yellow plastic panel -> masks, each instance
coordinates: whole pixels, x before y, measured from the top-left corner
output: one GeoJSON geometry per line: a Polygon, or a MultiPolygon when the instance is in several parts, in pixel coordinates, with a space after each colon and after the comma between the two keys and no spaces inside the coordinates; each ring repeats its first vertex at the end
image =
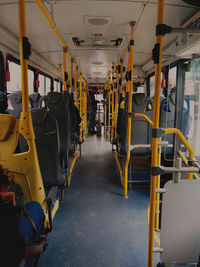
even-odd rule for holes
{"type": "Polygon", "coordinates": [[[8,132],[8,138],[5,140],[0,142],[0,163],[2,167],[9,170],[9,174],[14,176],[14,180],[21,186],[24,193],[27,201],[38,201],[42,206],[45,211],[46,205],[44,188],[39,165],[38,161],[36,148],[34,139],[27,141],[29,147],[29,151],[24,153],[14,154],[17,146],[19,135],[19,125],[15,118],[11,115],[4,115],[0,114],[0,126],[2,121],[8,121],[4,125],[8,132]],[[13,125],[13,129],[9,133],[8,129],[11,129],[11,125],[13,125]],[[12,124],[14,120],[14,125],[12,124]],[[12,119],[9,118],[12,117],[12,119]]]}

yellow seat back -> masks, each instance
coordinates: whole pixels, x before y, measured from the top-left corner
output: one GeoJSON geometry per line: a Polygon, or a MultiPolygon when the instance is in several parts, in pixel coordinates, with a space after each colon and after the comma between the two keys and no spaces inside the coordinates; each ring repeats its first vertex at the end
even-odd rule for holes
{"type": "Polygon", "coordinates": [[[19,131],[19,124],[14,116],[5,114],[0,114],[0,163],[2,167],[9,170],[9,174],[11,178],[20,185],[23,191],[27,201],[35,201],[39,202],[42,206],[45,211],[46,207],[46,204],[44,187],[41,175],[38,161],[36,148],[34,139],[27,140],[29,148],[28,152],[15,153],[19,138],[19,132],[23,135],[23,133],[19,131]]]}

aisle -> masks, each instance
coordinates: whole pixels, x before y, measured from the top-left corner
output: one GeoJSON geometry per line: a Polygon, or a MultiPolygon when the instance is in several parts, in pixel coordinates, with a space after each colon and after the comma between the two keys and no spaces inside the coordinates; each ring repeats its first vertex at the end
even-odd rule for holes
{"type": "Polygon", "coordinates": [[[44,267],[64,266],[75,267],[99,267],[103,266],[108,267],[143,267],[147,265],[147,244],[148,228],[146,224],[146,213],[149,200],[149,192],[144,190],[136,190],[129,194],[129,199],[127,200],[122,197],[123,191],[120,185],[120,181],[116,171],[115,164],[111,150],[111,145],[102,138],[98,139],[95,135],[87,139],[84,145],[82,157],[78,162],[72,180],[71,187],[66,190],[63,202],[55,218],[53,232],[49,234],[49,247],[41,256],[40,262],[39,266],[44,267]]]}

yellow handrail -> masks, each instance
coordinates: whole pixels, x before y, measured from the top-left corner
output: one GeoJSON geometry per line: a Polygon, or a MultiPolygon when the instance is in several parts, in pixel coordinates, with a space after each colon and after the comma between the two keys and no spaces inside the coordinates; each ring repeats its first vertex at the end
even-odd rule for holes
{"type": "MultiPolygon", "coordinates": [[[[104,138],[108,137],[107,136],[107,96],[104,100],[104,138]]],[[[105,90],[107,90],[107,83],[105,83],[104,91],[105,90]]]]}
{"type": "Polygon", "coordinates": [[[64,48],[63,51],[63,79],[64,91],[67,91],[67,87],[66,72],[66,60],[67,52],[67,48],[64,48]]]}
{"type": "Polygon", "coordinates": [[[115,132],[115,139],[117,135],[117,119],[118,115],[119,103],[119,96],[118,98],[119,94],[119,84],[118,69],[118,64],[116,67],[116,82],[117,84],[116,88],[115,103],[115,118],[114,122],[115,132]]]}
{"type": "MultiPolygon", "coordinates": [[[[158,237],[154,231],[154,239],[158,246],[159,248],[160,246],[160,241],[158,237]]],[[[147,222],[149,226],[149,218],[150,210],[150,206],[149,204],[147,211],[147,222]]]]}
{"type": "Polygon", "coordinates": [[[118,154],[116,150],[115,154],[115,158],[118,168],[120,175],[121,183],[124,188],[124,183],[123,174],[120,162],[119,163],[118,154]]]}
{"type": "MultiPolygon", "coordinates": [[[[180,151],[178,151],[179,154],[186,165],[187,166],[189,167],[188,162],[184,154],[180,151]]],[[[192,174],[195,178],[195,179],[199,180],[200,179],[198,175],[196,174],[198,173],[192,173],[192,174]]]]}
{"type": "Polygon", "coordinates": [[[153,125],[153,123],[151,119],[149,118],[147,118],[149,117],[144,114],[140,113],[134,113],[134,116],[137,117],[141,117],[145,119],[152,127],[153,125]]]}
{"type": "Polygon", "coordinates": [[[70,167],[68,178],[68,186],[70,186],[71,181],[71,177],[74,166],[78,157],[78,152],[75,152],[74,157],[72,163],[70,167]]]}
{"type": "Polygon", "coordinates": [[[112,123],[111,136],[111,140],[109,141],[113,142],[114,130],[114,109],[115,111],[114,103],[115,105],[114,100],[114,65],[113,63],[112,70],[112,123]]]}
{"type": "Polygon", "coordinates": [[[165,134],[169,134],[173,133],[177,135],[180,141],[183,143],[187,150],[188,150],[190,159],[193,159],[194,157],[194,152],[191,146],[188,142],[186,138],[184,136],[181,131],[175,128],[166,128],[165,130],[165,134]]]}
{"type": "MultiPolygon", "coordinates": [[[[129,49],[129,55],[128,68],[128,72],[131,72],[131,76],[127,84],[127,92],[129,93],[128,108],[128,112],[131,113],[132,111],[132,100],[133,82],[133,68],[134,50],[134,36],[135,22],[130,22],[131,30],[131,35],[129,49]]],[[[128,180],[128,169],[130,158],[130,150],[128,149],[126,157],[124,172],[124,197],[127,198],[128,180]]],[[[129,147],[131,143],[131,117],[128,117],[128,121],[127,140],[127,147],[129,147]]]]}
{"type": "MultiPolygon", "coordinates": [[[[54,31],[58,37],[58,38],[62,44],[63,46],[64,47],[68,47],[65,41],[60,33],[56,27],[56,26],[50,15],[42,1],[43,0],[35,0],[36,3],[46,18],[49,23],[51,27],[54,31]]],[[[72,59],[73,57],[69,50],[68,51],[69,55],[72,59]]]]}
{"type": "Polygon", "coordinates": [[[76,99],[75,103],[77,108],[78,109],[79,109],[78,100],[78,68],[76,65],[75,79],[75,85],[76,99]]]}
{"type": "Polygon", "coordinates": [[[111,72],[109,72],[109,76],[108,87],[108,140],[110,141],[111,136],[110,135],[110,113],[111,115],[110,108],[110,93],[111,79],[111,72]]]}
{"type": "Polygon", "coordinates": [[[71,58],[70,69],[70,92],[73,93],[73,81],[72,83],[73,77],[73,68],[74,58],[71,58]]]}
{"type": "Polygon", "coordinates": [[[79,89],[80,99],[79,105],[80,109],[79,108],[81,121],[80,125],[81,123],[80,128],[80,141],[81,143],[80,148],[82,152],[82,140],[83,142],[82,137],[83,124],[82,111],[82,73],[80,73],[80,85],[79,89]]]}
{"type": "MultiPolygon", "coordinates": [[[[157,35],[156,38],[156,45],[157,45],[159,49],[158,62],[156,62],[155,67],[155,90],[154,101],[153,124],[153,128],[159,128],[160,103],[160,98],[161,76],[161,70],[162,64],[161,60],[162,56],[162,46],[163,36],[161,35],[157,35]]],[[[154,240],[154,236],[155,214],[155,198],[156,190],[157,176],[155,176],[151,175],[151,179],[150,200],[150,209],[149,230],[148,253],[148,267],[153,267],[153,256],[154,240]]],[[[154,167],[158,166],[158,165],[160,154],[158,150],[158,144],[159,138],[152,137],[152,157],[151,166],[154,167]]],[[[157,11],[157,24],[163,24],[164,18],[164,0],[158,0],[157,11]]]]}

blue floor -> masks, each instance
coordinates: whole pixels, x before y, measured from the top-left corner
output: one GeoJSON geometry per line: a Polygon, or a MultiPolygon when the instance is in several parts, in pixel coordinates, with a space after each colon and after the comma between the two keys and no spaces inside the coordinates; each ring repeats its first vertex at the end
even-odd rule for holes
{"type": "Polygon", "coordinates": [[[54,229],[49,235],[49,246],[45,252],[41,255],[39,266],[46,267],[63,266],[76,267],[99,267],[103,266],[108,267],[142,267],[147,266],[147,258],[148,230],[146,216],[147,209],[149,202],[149,191],[144,189],[137,189],[130,192],[128,200],[122,198],[123,192],[115,166],[114,158],[111,151],[111,145],[102,138],[98,139],[95,135],[88,138],[83,146],[82,158],[78,160],[72,179],[71,187],[66,190],[64,199],[58,211],[54,220],[54,229]]]}

